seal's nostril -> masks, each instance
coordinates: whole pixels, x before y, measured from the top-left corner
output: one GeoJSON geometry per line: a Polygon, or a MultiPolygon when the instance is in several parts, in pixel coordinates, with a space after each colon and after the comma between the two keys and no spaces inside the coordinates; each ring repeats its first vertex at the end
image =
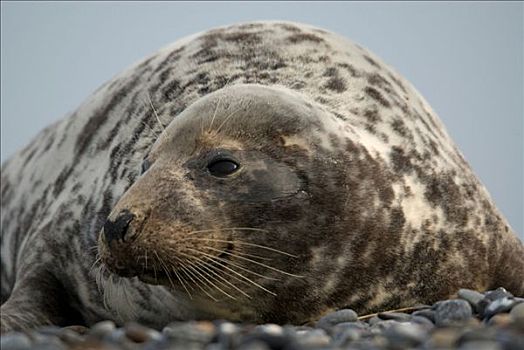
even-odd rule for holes
{"type": "Polygon", "coordinates": [[[104,234],[108,245],[112,240],[123,240],[128,230],[129,224],[136,216],[127,210],[123,210],[114,221],[108,219],[104,225],[104,234]]]}

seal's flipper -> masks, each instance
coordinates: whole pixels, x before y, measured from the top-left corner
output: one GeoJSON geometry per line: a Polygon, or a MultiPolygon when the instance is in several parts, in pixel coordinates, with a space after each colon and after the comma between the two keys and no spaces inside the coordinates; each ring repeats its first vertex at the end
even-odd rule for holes
{"type": "Polygon", "coordinates": [[[57,278],[53,274],[46,270],[42,271],[37,269],[30,276],[21,279],[17,281],[11,294],[7,300],[1,307],[1,333],[13,330],[29,329],[44,325],[56,325],[61,326],[84,323],[80,314],[72,305],[72,298],[71,294],[57,278]]]}

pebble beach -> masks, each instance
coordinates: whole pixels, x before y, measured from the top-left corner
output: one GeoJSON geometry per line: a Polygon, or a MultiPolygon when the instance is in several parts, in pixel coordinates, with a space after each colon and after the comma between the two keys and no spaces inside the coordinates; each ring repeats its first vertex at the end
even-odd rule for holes
{"type": "Polygon", "coordinates": [[[244,350],[357,349],[435,349],[488,350],[524,350],[524,298],[515,296],[501,288],[483,293],[461,288],[456,299],[443,300],[431,305],[419,305],[409,308],[369,315],[357,315],[353,310],[347,309],[338,310],[323,317],[315,324],[304,326],[265,324],[261,325],[232,323],[224,320],[175,322],[169,324],[161,330],[156,330],[134,323],[119,328],[111,321],[102,321],[89,328],[82,326],[71,326],[63,328],[49,326],[25,332],[12,332],[1,335],[1,350],[49,350],[53,349],[98,350],[154,350],[187,349],[224,350],[233,349],[244,350]]]}

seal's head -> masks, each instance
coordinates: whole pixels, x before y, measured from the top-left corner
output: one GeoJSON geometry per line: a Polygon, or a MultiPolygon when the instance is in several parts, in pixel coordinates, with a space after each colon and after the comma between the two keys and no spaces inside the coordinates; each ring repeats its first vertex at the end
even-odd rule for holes
{"type": "Polygon", "coordinates": [[[344,127],[329,114],[289,90],[253,85],[235,85],[210,94],[196,102],[174,120],[160,137],[143,163],[143,174],[128,190],[113,209],[104,227],[99,243],[102,259],[111,270],[122,276],[137,276],[144,282],[158,284],[186,292],[197,307],[212,310],[218,316],[259,321],[301,321],[316,307],[306,302],[318,299],[320,291],[313,293],[303,290],[306,285],[319,282],[318,275],[330,264],[319,260],[315,247],[333,245],[333,253],[341,251],[337,236],[343,234],[345,218],[340,217],[341,209],[352,200],[341,188],[346,181],[345,162],[332,149],[341,147],[335,134],[344,127]]]}

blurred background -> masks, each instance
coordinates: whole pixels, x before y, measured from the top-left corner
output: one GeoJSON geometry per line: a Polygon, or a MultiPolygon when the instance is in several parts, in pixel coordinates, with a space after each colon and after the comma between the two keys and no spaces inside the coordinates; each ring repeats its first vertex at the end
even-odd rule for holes
{"type": "Polygon", "coordinates": [[[278,19],[305,22],[339,33],[368,48],[412,82],[438,113],[451,135],[514,229],[523,240],[524,96],[524,31],[522,2],[346,2],[183,2],[15,2],[1,1],[1,161],[5,160],[25,144],[42,128],[73,110],[96,88],[126,67],[178,38],[217,26],[253,20],[278,19]]]}

